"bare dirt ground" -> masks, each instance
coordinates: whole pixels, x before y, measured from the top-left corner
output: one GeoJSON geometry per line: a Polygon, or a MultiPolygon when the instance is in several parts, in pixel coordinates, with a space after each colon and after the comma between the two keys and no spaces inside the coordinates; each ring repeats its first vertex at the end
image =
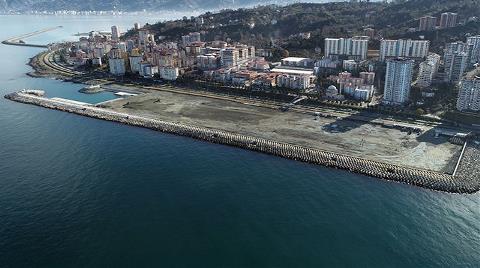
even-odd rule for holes
{"type": "Polygon", "coordinates": [[[426,131],[420,135],[413,134],[357,121],[324,118],[291,111],[287,112],[219,99],[166,92],[154,92],[109,102],[104,105],[108,108],[123,112],[169,121],[212,128],[309,147],[389,163],[451,173],[461,150],[461,146],[449,143],[446,138],[442,137],[435,138],[433,132],[429,127],[421,127],[426,131]]]}

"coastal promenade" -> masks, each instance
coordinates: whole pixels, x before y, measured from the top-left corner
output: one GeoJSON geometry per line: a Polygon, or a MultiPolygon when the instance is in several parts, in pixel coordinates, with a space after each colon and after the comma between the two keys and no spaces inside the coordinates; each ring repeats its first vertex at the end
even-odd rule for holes
{"type": "Polygon", "coordinates": [[[273,155],[304,162],[342,169],[361,174],[423,187],[429,189],[454,193],[473,193],[480,190],[480,180],[476,170],[467,171],[471,165],[478,162],[477,146],[468,149],[460,164],[462,176],[454,176],[440,172],[385,163],[301,146],[214,129],[159,120],[120,112],[84,104],[71,102],[59,99],[50,99],[36,93],[29,93],[27,90],[6,95],[5,98],[15,101],[67,112],[94,118],[136,126],[173,134],[185,136],[214,143],[223,144],[273,155]]]}
{"type": "Polygon", "coordinates": [[[47,45],[35,44],[26,43],[25,44],[24,39],[47,32],[62,28],[62,26],[55,26],[57,27],[52,27],[40,30],[25,34],[9,38],[9,39],[2,41],[2,44],[8,45],[21,46],[34,47],[42,48],[46,48],[50,47],[47,45]]]}

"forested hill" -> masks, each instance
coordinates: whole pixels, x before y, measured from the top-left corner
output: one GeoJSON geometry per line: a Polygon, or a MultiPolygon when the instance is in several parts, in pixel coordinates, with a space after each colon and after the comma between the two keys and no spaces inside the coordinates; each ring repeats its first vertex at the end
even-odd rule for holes
{"type": "MultiPolygon", "coordinates": [[[[227,8],[235,8],[244,7],[262,4],[286,4],[296,2],[295,0],[83,0],[79,1],[65,0],[0,0],[0,11],[49,11],[66,10],[87,11],[91,10],[100,11],[110,11],[114,10],[121,11],[153,11],[176,10],[183,11],[220,9],[227,8]]],[[[330,0],[309,0],[309,2],[326,2],[330,0]]]]}
{"type": "MultiPolygon", "coordinates": [[[[418,38],[418,34],[406,36],[409,28],[417,27],[419,18],[426,15],[440,16],[442,12],[457,12],[459,22],[464,22],[475,16],[480,16],[480,0],[402,0],[393,2],[350,2],[314,3],[302,3],[285,6],[270,5],[247,9],[231,10],[226,10],[216,13],[207,13],[200,16],[204,18],[204,25],[199,25],[189,20],[179,20],[159,23],[147,27],[157,35],[164,36],[168,39],[179,39],[181,35],[194,31],[203,31],[205,39],[229,39],[254,44],[260,46],[273,40],[290,39],[283,45],[299,48],[309,49],[323,46],[323,37],[345,37],[362,34],[365,27],[374,28],[381,37],[403,37],[418,38]],[[312,34],[310,40],[297,40],[291,36],[302,32],[308,32],[312,34]]],[[[464,23],[469,27],[457,27],[453,29],[439,31],[437,35],[431,38],[441,38],[443,34],[448,34],[447,38],[463,38],[462,33],[480,34],[480,27],[478,22],[464,23]]]]}

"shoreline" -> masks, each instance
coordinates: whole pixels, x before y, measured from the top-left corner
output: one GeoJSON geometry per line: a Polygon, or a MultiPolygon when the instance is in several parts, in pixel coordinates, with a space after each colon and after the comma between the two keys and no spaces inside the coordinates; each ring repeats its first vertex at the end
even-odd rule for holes
{"type": "MultiPolygon", "coordinates": [[[[93,118],[116,122],[120,123],[193,138],[216,143],[223,144],[273,155],[294,160],[347,170],[356,173],[392,181],[404,183],[438,191],[454,193],[474,193],[480,190],[480,178],[476,178],[474,174],[480,174],[480,168],[470,163],[464,164],[463,162],[476,162],[476,153],[480,154],[480,148],[475,152],[467,154],[474,160],[464,160],[458,157],[454,164],[458,170],[459,177],[448,171],[448,166],[438,170],[424,169],[424,167],[407,166],[402,163],[392,163],[381,160],[370,159],[360,156],[347,155],[333,151],[327,151],[323,148],[316,148],[306,145],[294,145],[290,143],[274,142],[275,139],[266,138],[262,140],[273,142],[282,147],[283,145],[314,152],[318,158],[305,157],[303,150],[295,151],[300,154],[295,157],[291,155],[268,150],[261,150],[257,148],[252,148],[249,144],[225,142],[224,140],[218,141],[203,137],[199,137],[189,134],[167,131],[156,127],[152,128],[150,120],[157,122],[170,123],[170,120],[163,121],[152,118],[140,117],[120,111],[113,110],[109,107],[97,106],[102,108],[108,114],[119,113],[128,118],[137,118],[140,123],[133,123],[121,118],[109,118],[105,116],[92,115],[84,111],[78,112],[78,108],[66,107],[61,104],[52,105],[47,97],[39,101],[23,101],[23,97],[16,101],[68,112],[93,118]],[[384,167],[383,171],[378,170],[370,171],[372,165],[379,165],[384,167]],[[349,164],[339,164],[335,161],[340,158],[345,158],[349,164]],[[390,174],[391,170],[401,172],[401,175],[390,174]],[[365,161],[376,164],[365,164],[365,161]],[[325,159],[325,154],[331,155],[325,159]],[[386,166],[393,167],[386,170],[386,166]]],[[[100,81],[107,82],[107,80],[99,79],[84,80],[78,72],[70,71],[51,62],[52,51],[44,51],[31,58],[28,63],[34,70],[27,75],[34,77],[41,77],[77,83],[96,84],[100,81]]],[[[215,126],[208,126],[200,128],[243,136],[235,130],[221,130],[215,126]]],[[[254,132],[245,137],[254,140],[260,140],[254,132]]],[[[162,91],[164,90],[145,87],[144,90],[162,91]]],[[[173,92],[188,95],[198,93],[189,93],[190,92],[173,92]]],[[[113,81],[108,81],[108,84],[118,84],[113,81]]],[[[372,121],[367,120],[371,124],[376,124],[372,121]]],[[[242,102],[242,100],[229,100],[242,102]]],[[[4,96],[9,99],[14,100],[10,97],[4,96]]],[[[204,124],[193,124],[200,126],[204,124]]],[[[212,96],[202,96],[208,98],[212,96]]]]}
{"type": "MultiPolygon", "coordinates": [[[[88,117],[140,127],[171,134],[188,137],[213,143],[222,144],[290,159],[323,166],[346,170],[355,173],[397,182],[413,185],[432,190],[453,193],[466,193],[471,194],[480,190],[480,178],[467,178],[469,172],[462,171],[463,177],[457,177],[439,172],[417,168],[407,167],[375,161],[347,155],[285,143],[209,128],[187,125],[154,119],[118,112],[108,109],[74,103],[59,99],[50,99],[45,97],[32,95],[26,92],[17,92],[5,95],[7,99],[18,102],[71,113],[88,117]]],[[[462,165],[465,160],[461,159],[460,168],[467,165],[462,165]]]]}

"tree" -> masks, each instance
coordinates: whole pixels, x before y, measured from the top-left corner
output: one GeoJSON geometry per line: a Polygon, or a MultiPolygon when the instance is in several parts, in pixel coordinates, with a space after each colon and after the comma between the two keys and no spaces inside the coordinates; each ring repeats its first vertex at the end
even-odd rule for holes
{"type": "Polygon", "coordinates": [[[277,61],[283,58],[289,57],[289,53],[288,50],[281,48],[273,48],[272,51],[272,58],[277,61]]]}
{"type": "Polygon", "coordinates": [[[421,108],[416,109],[416,112],[415,112],[417,116],[420,116],[425,114],[425,111],[421,108]]]}

